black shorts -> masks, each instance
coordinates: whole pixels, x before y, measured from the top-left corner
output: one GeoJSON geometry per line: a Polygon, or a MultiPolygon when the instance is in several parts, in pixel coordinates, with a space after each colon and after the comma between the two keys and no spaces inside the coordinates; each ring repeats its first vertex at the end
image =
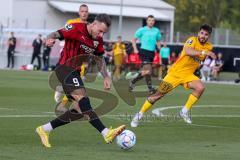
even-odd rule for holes
{"type": "Polygon", "coordinates": [[[162,65],[169,65],[169,63],[167,62],[169,62],[168,58],[162,58],[161,61],[162,65]]]}
{"type": "Polygon", "coordinates": [[[141,49],[139,55],[142,62],[142,64],[146,64],[153,63],[154,58],[155,54],[155,52],[154,51],[150,51],[143,49],[141,49]]]}
{"type": "Polygon", "coordinates": [[[79,70],[75,70],[74,68],[62,65],[58,65],[55,69],[55,72],[58,79],[62,85],[64,91],[67,96],[71,96],[70,95],[74,90],[84,88],[84,85],[80,75],[80,71],[79,70]]]}

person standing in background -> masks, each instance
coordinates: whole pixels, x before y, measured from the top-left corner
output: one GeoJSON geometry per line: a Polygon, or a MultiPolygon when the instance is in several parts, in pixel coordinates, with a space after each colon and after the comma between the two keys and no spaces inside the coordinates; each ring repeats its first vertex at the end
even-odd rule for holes
{"type": "Polygon", "coordinates": [[[41,69],[41,60],[40,56],[41,52],[42,42],[41,36],[42,36],[40,33],[36,39],[35,38],[32,44],[33,48],[33,52],[31,62],[32,65],[36,57],[38,60],[38,69],[41,69]]]}
{"type": "Polygon", "coordinates": [[[159,69],[159,79],[163,79],[167,72],[168,65],[170,64],[170,49],[167,45],[165,41],[163,45],[163,46],[160,50],[161,63],[162,63],[159,69]]]}
{"type": "Polygon", "coordinates": [[[43,68],[44,70],[48,70],[49,66],[49,62],[50,58],[51,47],[47,46],[46,43],[46,39],[44,39],[43,42],[43,58],[42,56],[43,60],[43,63],[44,67],[43,68]]]}
{"type": "Polygon", "coordinates": [[[115,68],[114,69],[113,80],[119,80],[120,78],[121,72],[121,68],[123,64],[124,60],[124,58],[126,55],[126,49],[125,45],[122,41],[122,37],[120,36],[118,36],[118,40],[113,46],[113,52],[114,66],[115,68]]]}
{"type": "Polygon", "coordinates": [[[10,32],[10,38],[8,40],[8,46],[7,55],[8,59],[7,68],[8,68],[10,67],[10,63],[12,64],[11,67],[11,68],[14,68],[14,55],[15,51],[16,43],[17,42],[15,37],[14,36],[14,32],[10,32]]]}

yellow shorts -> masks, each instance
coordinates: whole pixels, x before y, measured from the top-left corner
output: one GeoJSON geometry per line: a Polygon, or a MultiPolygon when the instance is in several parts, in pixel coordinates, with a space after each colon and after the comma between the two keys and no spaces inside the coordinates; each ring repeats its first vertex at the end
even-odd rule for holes
{"type": "Polygon", "coordinates": [[[119,66],[121,66],[123,64],[123,60],[124,56],[123,54],[116,54],[118,55],[114,55],[114,65],[119,66]]]}
{"type": "Polygon", "coordinates": [[[190,89],[189,88],[187,84],[192,81],[199,80],[199,78],[193,74],[182,76],[171,74],[167,74],[164,78],[162,82],[160,84],[158,90],[162,93],[167,93],[169,92],[178,86],[181,85],[186,89],[190,89]]]}

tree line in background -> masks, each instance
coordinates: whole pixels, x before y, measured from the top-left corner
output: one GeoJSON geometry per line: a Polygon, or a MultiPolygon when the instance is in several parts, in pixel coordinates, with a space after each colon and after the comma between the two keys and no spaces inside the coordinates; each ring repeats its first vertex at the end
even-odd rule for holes
{"type": "Polygon", "coordinates": [[[194,32],[198,29],[201,24],[206,23],[210,24],[211,25],[215,28],[224,28],[234,30],[238,32],[240,32],[240,0],[186,0],[163,0],[172,5],[176,7],[175,14],[175,31],[186,32],[194,32]]]}

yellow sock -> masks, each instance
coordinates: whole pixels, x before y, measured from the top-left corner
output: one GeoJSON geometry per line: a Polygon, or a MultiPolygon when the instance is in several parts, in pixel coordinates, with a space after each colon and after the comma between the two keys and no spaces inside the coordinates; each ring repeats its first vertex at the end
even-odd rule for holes
{"type": "Polygon", "coordinates": [[[147,112],[152,106],[153,104],[148,101],[149,100],[146,100],[141,109],[140,112],[143,113],[147,112]]]}
{"type": "Polygon", "coordinates": [[[64,106],[68,101],[68,99],[66,95],[62,98],[62,103],[64,103],[64,106]]]}
{"type": "Polygon", "coordinates": [[[84,62],[81,66],[81,72],[80,73],[81,77],[83,77],[85,73],[86,67],[85,69],[85,65],[84,62]]]}
{"type": "Polygon", "coordinates": [[[185,105],[185,106],[189,111],[191,109],[194,104],[198,101],[198,98],[191,94],[190,95],[185,105]]]}

